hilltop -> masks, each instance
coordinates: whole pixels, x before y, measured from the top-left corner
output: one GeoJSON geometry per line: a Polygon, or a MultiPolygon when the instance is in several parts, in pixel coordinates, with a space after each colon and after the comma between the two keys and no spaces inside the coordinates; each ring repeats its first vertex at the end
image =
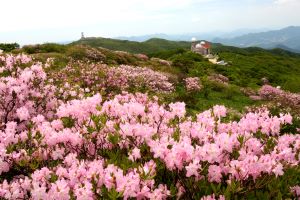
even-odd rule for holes
{"type": "Polygon", "coordinates": [[[101,47],[113,50],[124,51],[126,51],[132,53],[145,53],[143,54],[153,53],[158,51],[169,50],[174,50],[180,48],[188,49],[190,48],[190,44],[189,42],[181,41],[171,41],[163,39],[155,38],[150,39],[144,42],[138,42],[126,40],[122,40],[106,38],[96,37],[91,37],[87,38],[81,39],[75,42],[71,43],[71,45],[79,44],[82,45],[88,45],[92,47],[101,47]]]}

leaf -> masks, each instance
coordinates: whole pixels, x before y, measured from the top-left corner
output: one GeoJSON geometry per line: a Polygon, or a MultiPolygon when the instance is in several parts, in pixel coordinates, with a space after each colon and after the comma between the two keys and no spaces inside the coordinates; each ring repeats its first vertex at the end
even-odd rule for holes
{"type": "Polygon", "coordinates": [[[231,193],[230,186],[227,186],[227,187],[224,193],[225,199],[231,199],[231,193]]]}
{"type": "Polygon", "coordinates": [[[119,140],[120,139],[118,134],[110,134],[112,133],[108,134],[108,141],[112,143],[114,145],[118,144],[119,140]]]}
{"type": "Polygon", "coordinates": [[[173,183],[170,187],[171,194],[174,198],[175,197],[177,193],[177,189],[175,185],[174,187],[173,183]]]}
{"type": "Polygon", "coordinates": [[[240,135],[239,134],[238,138],[237,138],[241,145],[243,145],[244,140],[244,136],[240,135]]]}
{"type": "Polygon", "coordinates": [[[179,142],[180,138],[180,130],[177,128],[173,134],[173,137],[175,141],[179,142]]]}
{"type": "Polygon", "coordinates": [[[217,193],[217,189],[213,183],[211,183],[211,187],[214,193],[217,193]]]}
{"type": "Polygon", "coordinates": [[[53,183],[57,181],[58,180],[58,176],[54,173],[51,173],[51,176],[49,180],[51,184],[52,183],[53,183]]]}
{"type": "Polygon", "coordinates": [[[75,124],[75,120],[70,117],[65,117],[61,118],[61,119],[63,123],[63,126],[66,128],[70,128],[74,126],[75,124]]]}
{"type": "Polygon", "coordinates": [[[116,188],[112,188],[108,193],[108,195],[109,199],[114,200],[116,200],[122,196],[122,193],[121,195],[114,189],[116,188]]]}

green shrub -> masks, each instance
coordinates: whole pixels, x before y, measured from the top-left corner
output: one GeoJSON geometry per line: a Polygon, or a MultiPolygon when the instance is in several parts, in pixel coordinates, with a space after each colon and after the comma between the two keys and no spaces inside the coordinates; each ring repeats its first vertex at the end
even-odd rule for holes
{"type": "Polygon", "coordinates": [[[222,83],[220,83],[216,81],[208,81],[207,83],[207,87],[214,91],[219,92],[224,92],[227,88],[228,86],[222,83]]]}
{"type": "Polygon", "coordinates": [[[72,57],[73,59],[80,60],[84,59],[86,56],[86,50],[83,48],[81,48],[77,46],[75,46],[68,48],[68,49],[66,53],[66,55],[72,57]]]}
{"type": "Polygon", "coordinates": [[[0,49],[4,51],[5,52],[11,52],[12,50],[20,48],[20,45],[17,43],[0,43],[0,49]]]}
{"type": "Polygon", "coordinates": [[[287,90],[294,93],[300,92],[300,77],[293,77],[295,78],[291,78],[284,83],[283,85],[283,89],[287,90]]]}
{"type": "Polygon", "coordinates": [[[46,44],[31,45],[27,45],[23,46],[23,50],[27,53],[29,54],[42,53],[65,53],[67,49],[67,46],[53,43],[44,43],[46,44]]]}
{"type": "Polygon", "coordinates": [[[235,86],[229,85],[231,86],[225,87],[224,92],[224,97],[229,100],[233,99],[233,97],[240,93],[239,89],[235,86]]]}

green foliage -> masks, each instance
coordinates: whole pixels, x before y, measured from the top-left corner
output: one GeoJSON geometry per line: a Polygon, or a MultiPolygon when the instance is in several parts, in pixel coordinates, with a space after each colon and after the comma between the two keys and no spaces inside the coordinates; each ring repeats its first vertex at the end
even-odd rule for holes
{"type": "Polygon", "coordinates": [[[114,145],[117,145],[119,141],[120,140],[119,135],[115,134],[109,134],[108,137],[108,141],[114,145]]]}
{"type": "Polygon", "coordinates": [[[178,54],[182,54],[186,52],[187,52],[187,50],[182,48],[178,48],[180,49],[170,50],[166,50],[152,53],[148,54],[150,57],[154,57],[163,59],[167,60],[168,59],[174,55],[178,54]]]}
{"type": "Polygon", "coordinates": [[[21,47],[20,46],[18,43],[0,43],[0,49],[4,51],[5,52],[10,52],[21,47]]]}
{"type": "Polygon", "coordinates": [[[25,52],[29,54],[44,53],[65,53],[67,48],[67,46],[66,45],[62,45],[54,43],[44,43],[46,44],[30,45],[26,45],[22,48],[25,52]]]}
{"type": "Polygon", "coordinates": [[[215,81],[210,81],[208,80],[204,82],[204,87],[206,87],[211,90],[217,92],[225,92],[223,91],[227,90],[228,86],[219,82],[215,81]]]}
{"type": "Polygon", "coordinates": [[[68,48],[68,51],[66,53],[66,55],[71,57],[77,60],[81,60],[85,58],[86,57],[86,53],[85,49],[76,47],[77,46],[75,46],[68,48]]]}
{"type": "Polygon", "coordinates": [[[282,88],[291,92],[296,93],[300,91],[300,77],[298,77],[294,76],[290,78],[284,83],[282,88]]]}
{"type": "Polygon", "coordinates": [[[225,89],[224,94],[225,98],[229,100],[233,99],[236,95],[240,94],[239,88],[237,86],[231,85],[227,87],[225,87],[225,89]]]}
{"type": "Polygon", "coordinates": [[[66,128],[70,128],[74,126],[75,122],[75,120],[70,117],[65,117],[61,118],[61,119],[63,123],[63,126],[66,128]]]}
{"type": "Polygon", "coordinates": [[[198,54],[194,53],[189,51],[190,52],[186,52],[179,54],[173,55],[170,59],[175,67],[179,67],[180,68],[182,72],[187,73],[189,72],[189,69],[193,68],[196,62],[200,62],[203,61],[203,57],[198,54]]]}
{"type": "Polygon", "coordinates": [[[221,73],[229,78],[231,82],[237,85],[245,87],[246,86],[254,88],[261,86],[261,78],[266,77],[270,82],[273,86],[279,85],[288,90],[295,92],[299,92],[300,90],[299,77],[300,79],[300,70],[299,66],[300,62],[300,56],[299,54],[287,52],[283,50],[280,54],[276,51],[270,51],[258,48],[246,48],[244,49],[219,45],[215,45],[213,48],[213,51],[219,54],[220,57],[226,61],[231,63],[231,65],[226,67],[220,66],[214,66],[215,70],[221,73]]]}
{"type": "Polygon", "coordinates": [[[58,176],[54,173],[51,173],[51,176],[49,181],[51,182],[49,183],[53,183],[57,181],[58,180],[58,176]]]}

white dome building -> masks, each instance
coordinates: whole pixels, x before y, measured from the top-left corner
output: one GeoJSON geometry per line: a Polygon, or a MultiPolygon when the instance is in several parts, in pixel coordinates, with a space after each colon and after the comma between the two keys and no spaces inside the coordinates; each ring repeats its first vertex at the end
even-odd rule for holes
{"type": "Polygon", "coordinates": [[[195,48],[198,49],[198,48],[202,48],[202,44],[201,43],[197,43],[199,44],[196,44],[195,48]]]}
{"type": "Polygon", "coordinates": [[[210,50],[211,46],[210,43],[205,41],[201,41],[200,43],[197,43],[195,39],[194,41],[195,38],[192,38],[191,52],[192,50],[193,52],[198,53],[202,55],[208,55],[210,54],[210,50]]]}

